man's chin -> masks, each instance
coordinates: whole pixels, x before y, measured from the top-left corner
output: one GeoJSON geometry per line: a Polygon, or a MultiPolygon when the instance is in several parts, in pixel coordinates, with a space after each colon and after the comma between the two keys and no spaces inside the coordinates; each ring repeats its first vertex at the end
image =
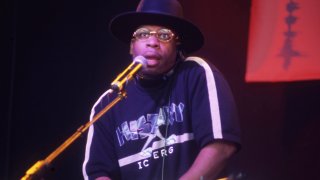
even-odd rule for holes
{"type": "Polygon", "coordinates": [[[153,71],[149,69],[145,71],[142,71],[138,74],[141,76],[147,78],[152,78],[161,76],[162,74],[156,71],[153,71]]]}

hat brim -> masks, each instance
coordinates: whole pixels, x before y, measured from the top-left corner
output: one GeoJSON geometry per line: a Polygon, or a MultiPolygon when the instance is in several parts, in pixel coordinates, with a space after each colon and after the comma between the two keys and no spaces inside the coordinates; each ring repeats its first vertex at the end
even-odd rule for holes
{"type": "Polygon", "coordinates": [[[110,30],[113,35],[120,40],[127,43],[131,42],[133,32],[141,25],[158,25],[166,27],[171,29],[177,33],[179,37],[181,44],[181,48],[187,53],[191,53],[201,48],[204,42],[203,36],[201,32],[195,25],[188,21],[184,19],[169,15],[153,13],[141,12],[130,12],[124,13],[119,15],[112,19],[109,25],[110,30]]]}

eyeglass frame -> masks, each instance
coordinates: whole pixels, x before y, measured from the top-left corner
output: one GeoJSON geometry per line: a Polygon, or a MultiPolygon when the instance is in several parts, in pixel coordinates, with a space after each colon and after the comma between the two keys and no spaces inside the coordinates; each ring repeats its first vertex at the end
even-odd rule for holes
{"type": "Polygon", "coordinates": [[[147,28],[142,27],[137,29],[136,29],[133,34],[132,36],[132,40],[140,40],[145,41],[149,39],[152,35],[156,35],[155,36],[160,42],[164,42],[166,43],[171,41],[175,37],[176,41],[177,40],[179,39],[177,35],[171,30],[167,28],[162,28],[158,30],[150,30],[147,28]],[[157,36],[159,31],[161,31],[162,30],[167,30],[171,33],[169,33],[171,37],[170,39],[166,40],[164,40],[160,38],[157,36]],[[139,30],[140,30],[143,29],[147,30],[146,32],[148,35],[148,37],[142,38],[138,38],[136,34],[137,34],[139,30]]]}

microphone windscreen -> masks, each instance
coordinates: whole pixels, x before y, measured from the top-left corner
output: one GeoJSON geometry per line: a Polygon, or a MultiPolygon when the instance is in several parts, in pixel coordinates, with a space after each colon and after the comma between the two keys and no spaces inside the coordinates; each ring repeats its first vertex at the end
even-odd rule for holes
{"type": "Polygon", "coordinates": [[[147,62],[146,58],[140,55],[138,56],[136,56],[133,61],[133,62],[142,64],[142,66],[146,66],[147,62]]]}

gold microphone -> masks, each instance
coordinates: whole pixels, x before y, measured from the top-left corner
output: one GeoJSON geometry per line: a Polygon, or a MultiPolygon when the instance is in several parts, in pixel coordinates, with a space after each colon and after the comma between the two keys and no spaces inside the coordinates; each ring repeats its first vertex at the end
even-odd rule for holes
{"type": "Polygon", "coordinates": [[[111,89],[117,92],[122,91],[123,88],[125,83],[127,83],[142,67],[146,66],[146,61],[145,57],[141,56],[136,56],[133,61],[123,72],[119,74],[115,80],[111,83],[111,89]]]}

